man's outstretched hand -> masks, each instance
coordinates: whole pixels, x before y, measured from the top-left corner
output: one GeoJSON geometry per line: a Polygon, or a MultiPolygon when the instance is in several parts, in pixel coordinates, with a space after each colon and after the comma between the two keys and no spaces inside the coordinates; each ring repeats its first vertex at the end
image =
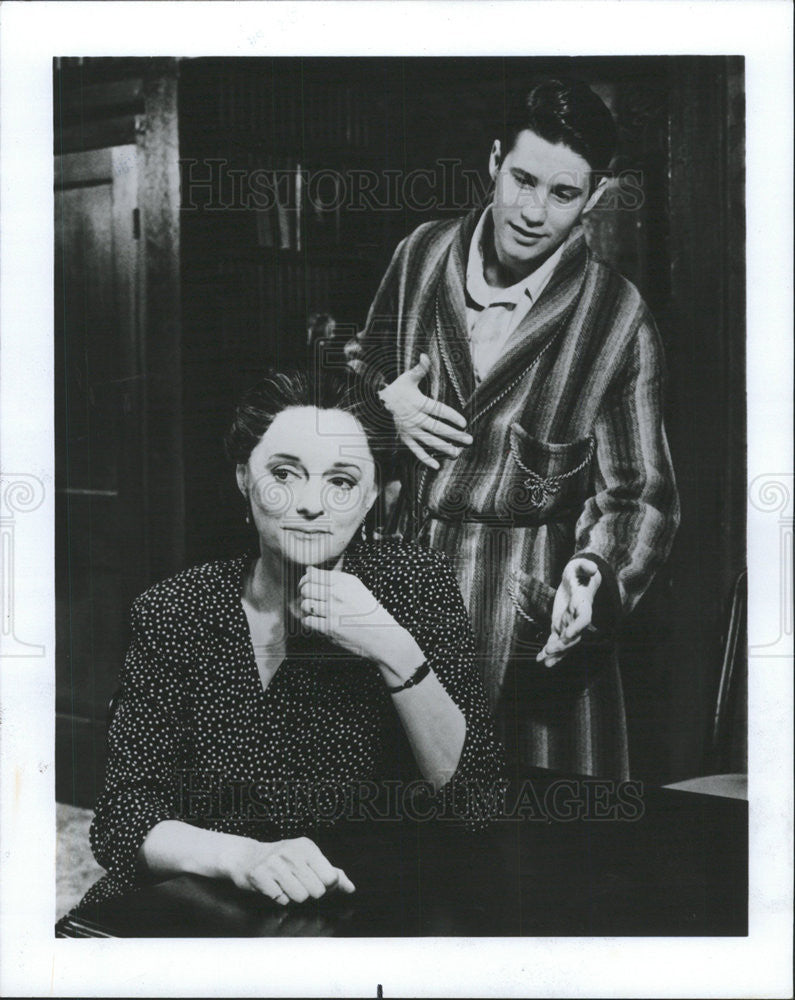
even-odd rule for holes
{"type": "Polygon", "coordinates": [[[594,562],[586,558],[573,559],[566,565],[553,604],[551,631],[544,647],[535,658],[549,668],[558,663],[568,651],[580,642],[585,631],[591,626],[594,599],[602,579],[600,571],[594,562]]]}
{"type": "Polygon", "coordinates": [[[420,391],[419,386],[430,370],[430,360],[426,354],[422,354],[417,365],[402,374],[379,393],[381,400],[393,416],[400,439],[415,455],[420,461],[434,469],[439,469],[439,463],[428,451],[434,451],[455,458],[461,453],[462,447],[471,444],[473,439],[465,430],[466,419],[452,408],[425,395],[420,391]]]}

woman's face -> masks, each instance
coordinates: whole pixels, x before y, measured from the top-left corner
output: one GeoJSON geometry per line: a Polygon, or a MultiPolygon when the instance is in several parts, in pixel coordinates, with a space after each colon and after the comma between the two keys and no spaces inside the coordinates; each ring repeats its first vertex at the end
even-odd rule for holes
{"type": "Polygon", "coordinates": [[[242,493],[248,497],[263,553],[268,552],[302,566],[323,564],[340,556],[361,524],[377,495],[373,457],[364,431],[354,416],[341,410],[297,407],[280,412],[252,452],[246,465],[237,465],[237,481],[242,493]]]}

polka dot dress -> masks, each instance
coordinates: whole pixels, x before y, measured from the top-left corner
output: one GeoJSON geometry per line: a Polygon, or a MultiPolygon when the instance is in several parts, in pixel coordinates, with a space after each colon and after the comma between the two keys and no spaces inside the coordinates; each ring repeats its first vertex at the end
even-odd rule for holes
{"type": "MultiPolygon", "coordinates": [[[[178,819],[203,827],[267,841],[310,834],[317,824],[338,822],[350,807],[350,792],[360,783],[390,780],[417,781],[421,776],[381,674],[373,664],[299,629],[287,637],[287,655],[264,690],[261,682],[241,597],[244,576],[253,556],[197,566],[150,588],[132,606],[133,639],[120,678],[120,699],[109,731],[107,776],[90,833],[92,852],[109,873],[88,891],[78,909],[133,889],[147,879],[136,858],[148,831],[161,820],[178,819]]],[[[357,575],[393,617],[412,634],[443,686],[466,717],[466,738],[453,784],[474,778],[482,786],[500,776],[503,753],[494,736],[483,688],[474,666],[474,645],[469,622],[451,567],[442,554],[394,540],[352,545],[346,552],[342,571],[357,575]]]]}

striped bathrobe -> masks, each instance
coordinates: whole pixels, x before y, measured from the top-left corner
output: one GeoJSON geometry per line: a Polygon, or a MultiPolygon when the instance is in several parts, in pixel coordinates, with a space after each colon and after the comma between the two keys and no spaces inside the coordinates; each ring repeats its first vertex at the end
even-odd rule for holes
{"type": "Polygon", "coordinates": [[[540,297],[511,336],[503,354],[480,384],[476,385],[467,338],[465,271],[479,210],[461,219],[422,225],[399,244],[375,298],[364,329],[346,348],[353,368],[376,386],[388,383],[428,353],[432,369],[421,390],[464,414],[475,442],[456,459],[442,458],[439,472],[407,461],[399,503],[398,530],[450,556],[476,632],[479,664],[503,740],[520,764],[619,778],[628,776],[626,724],[613,627],[637,602],[670,549],[679,518],[678,498],[662,417],[663,352],[654,323],[636,288],[590,252],[580,225],[571,232],[559,263],[540,297]],[[551,670],[534,663],[548,629],[554,594],[568,559],[586,554],[598,564],[603,575],[594,612],[599,629],[551,670]]]}

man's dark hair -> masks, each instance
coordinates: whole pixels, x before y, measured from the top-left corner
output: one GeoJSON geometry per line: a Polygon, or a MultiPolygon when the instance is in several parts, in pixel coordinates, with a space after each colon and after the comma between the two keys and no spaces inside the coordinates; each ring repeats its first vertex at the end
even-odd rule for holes
{"type": "Polygon", "coordinates": [[[584,82],[567,78],[545,78],[533,82],[528,89],[521,92],[512,104],[505,108],[503,157],[510,152],[520,131],[530,130],[548,142],[564,144],[587,161],[593,172],[602,174],[607,171],[616,152],[618,136],[612,115],[600,97],[584,82]]]}

